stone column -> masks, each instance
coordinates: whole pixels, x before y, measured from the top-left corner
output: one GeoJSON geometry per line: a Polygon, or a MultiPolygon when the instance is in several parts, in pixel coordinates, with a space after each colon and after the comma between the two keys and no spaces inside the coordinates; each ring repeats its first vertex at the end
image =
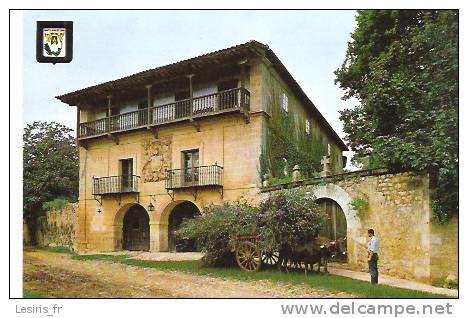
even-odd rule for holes
{"type": "Polygon", "coordinates": [[[114,251],[119,251],[123,249],[123,224],[121,223],[122,224],[117,224],[113,225],[113,240],[114,242],[113,247],[114,251]]]}
{"type": "Polygon", "coordinates": [[[151,222],[150,225],[150,251],[155,252],[164,252],[168,251],[168,223],[155,222],[151,222]]]}

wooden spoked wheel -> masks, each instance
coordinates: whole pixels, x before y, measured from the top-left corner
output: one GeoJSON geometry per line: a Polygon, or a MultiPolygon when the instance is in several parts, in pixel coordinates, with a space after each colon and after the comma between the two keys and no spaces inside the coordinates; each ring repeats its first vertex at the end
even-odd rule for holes
{"type": "Polygon", "coordinates": [[[262,255],[260,249],[254,243],[247,241],[243,242],[240,242],[237,247],[236,252],[236,260],[239,266],[243,269],[247,271],[257,271],[261,268],[262,262],[262,255]]]}
{"type": "Polygon", "coordinates": [[[279,252],[271,251],[267,251],[269,252],[264,252],[262,255],[262,263],[268,265],[273,266],[277,264],[279,260],[279,252]]]}

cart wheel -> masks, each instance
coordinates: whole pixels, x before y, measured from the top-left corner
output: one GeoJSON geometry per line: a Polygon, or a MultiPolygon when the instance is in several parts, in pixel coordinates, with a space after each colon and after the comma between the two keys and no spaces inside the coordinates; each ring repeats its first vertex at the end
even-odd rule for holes
{"type": "Polygon", "coordinates": [[[236,260],[239,266],[243,269],[247,271],[257,271],[261,268],[262,262],[261,253],[258,247],[252,242],[246,241],[247,242],[242,242],[238,244],[236,251],[236,260]]]}
{"type": "Polygon", "coordinates": [[[273,266],[277,264],[279,260],[279,252],[271,251],[267,251],[269,252],[264,252],[262,255],[262,263],[265,264],[273,266]]]}

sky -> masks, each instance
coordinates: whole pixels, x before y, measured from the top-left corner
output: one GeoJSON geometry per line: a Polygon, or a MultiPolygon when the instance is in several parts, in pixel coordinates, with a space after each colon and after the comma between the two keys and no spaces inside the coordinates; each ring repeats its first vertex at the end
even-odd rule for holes
{"type": "Polygon", "coordinates": [[[242,43],[253,39],[268,45],[276,54],[340,137],[344,137],[338,111],[345,108],[353,107],[357,102],[340,100],[344,93],[334,82],[334,72],[343,62],[351,33],[355,27],[355,11],[348,10],[330,11],[312,11],[24,11],[23,44],[23,125],[38,121],[57,121],[73,129],[76,125],[76,109],[57,100],[55,96],[100,83],[242,43]],[[37,63],[35,56],[36,20],[70,20],[74,22],[73,31],[74,44],[73,61],[68,64],[37,63]]]}

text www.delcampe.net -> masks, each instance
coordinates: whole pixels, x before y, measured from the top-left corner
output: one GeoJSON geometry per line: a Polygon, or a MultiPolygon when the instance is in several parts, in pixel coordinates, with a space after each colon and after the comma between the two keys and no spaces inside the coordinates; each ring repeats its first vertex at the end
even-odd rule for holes
{"type": "Polygon", "coordinates": [[[324,315],[328,314],[337,315],[367,315],[371,316],[376,315],[380,316],[384,315],[388,317],[398,317],[404,315],[445,315],[453,313],[453,305],[449,303],[435,305],[424,304],[418,305],[385,304],[360,304],[353,302],[345,304],[337,303],[326,305],[301,304],[281,305],[281,312],[285,315],[324,315]]]}

